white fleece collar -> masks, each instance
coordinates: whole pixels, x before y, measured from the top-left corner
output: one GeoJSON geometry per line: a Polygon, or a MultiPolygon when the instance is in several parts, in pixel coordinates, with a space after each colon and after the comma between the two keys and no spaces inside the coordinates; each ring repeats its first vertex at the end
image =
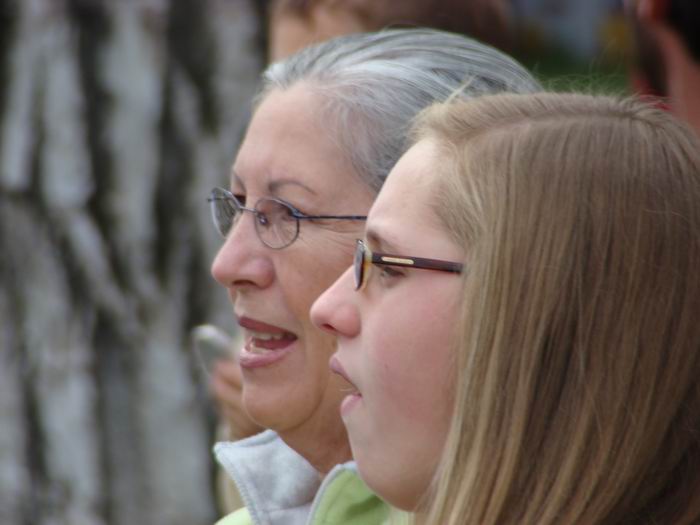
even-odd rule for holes
{"type": "Polygon", "coordinates": [[[313,500],[321,484],[319,474],[303,457],[287,446],[275,432],[269,430],[239,441],[217,443],[214,448],[216,458],[235,482],[254,524],[259,525],[303,525],[307,523],[313,500]]]}
{"type": "Polygon", "coordinates": [[[274,431],[268,430],[254,436],[238,441],[217,443],[214,448],[216,458],[236,484],[242,499],[255,525],[305,525],[310,522],[316,512],[325,489],[345,471],[350,471],[357,475],[356,465],[353,461],[335,466],[322,482],[318,472],[301,456],[285,444],[274,431]]]}

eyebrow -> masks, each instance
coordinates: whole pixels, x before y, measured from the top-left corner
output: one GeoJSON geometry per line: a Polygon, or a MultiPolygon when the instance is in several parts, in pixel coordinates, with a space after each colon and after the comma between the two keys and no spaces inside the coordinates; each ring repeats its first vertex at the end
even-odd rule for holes
{"type": "MultiPolygon", "coordinates": [[[[290,185],[296,186],[301,188],[313,195],[317,195],[317,192],[310,187],[300,181],[287,178],[281,178],[269,182],[267,186],[267,191],[271,194],[276,194],[282,187],[290,185]]],[[[241,186],[245,190],[245,184],[236,171],[232,169],[231,174],[232,181],[241,186]]]]}
{"type": "Polygon", "coordinates": [[[373,249],[379,252],[395,253],[399,251],[397,247],[390,242],[386,240],[382,237],[380,233],[371,227],[366,230],[365,237],[371,249],[373,249]]]}
{"type": "Polygon", "coordinates": [[[301,182],[293,179],[283,179],[285,178],[272,181],[268,182],[268,191],[274,195],[280,188],[284,186],[291,185],[300,187],[313,195],[317,195],[317,192],[308,186],[301,182]]]}

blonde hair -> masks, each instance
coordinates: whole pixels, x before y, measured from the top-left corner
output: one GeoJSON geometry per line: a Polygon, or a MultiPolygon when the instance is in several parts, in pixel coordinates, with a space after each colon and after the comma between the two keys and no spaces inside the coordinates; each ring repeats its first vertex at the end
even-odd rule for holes
{"type": "Polygon", "coordinates": [[[467,248],[467,271],[464,280],[464,306],[458,355],[455,414],[426,512],[430,523],[443,525],[472,524],[687,524],[700,522],[700,145],[689,129],[674,118],[639,101],[568,94],[500,95],[433,107],[418,118],[417,137],[434,140],[441,152],[434,208],[455,239],[467,248]]]}

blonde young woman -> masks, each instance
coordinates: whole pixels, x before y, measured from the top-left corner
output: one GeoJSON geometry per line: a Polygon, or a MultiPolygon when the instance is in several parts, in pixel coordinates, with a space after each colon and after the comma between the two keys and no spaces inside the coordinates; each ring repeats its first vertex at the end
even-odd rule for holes
{"type": "Polygon", "coordinates": [[[700,518],[700,144],[689,129],[669,115],[637,101],[574,95],[498,95],[431,109],[418,121],[416,142],[395,167],[369,213],[364,241],[358,242],[355,263],[312,307],[312,320],[339,338],[330,367],[354,385],[340,407],[360,474],[376,493],[398,508],[416,512],[416,522],[435,524],[699,524],[700,518]]]}

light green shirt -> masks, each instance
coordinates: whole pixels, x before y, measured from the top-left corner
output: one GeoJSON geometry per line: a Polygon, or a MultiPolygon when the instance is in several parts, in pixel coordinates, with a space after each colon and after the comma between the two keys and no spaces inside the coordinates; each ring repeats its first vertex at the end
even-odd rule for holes
{"type": "MultiPolygon", "coordinates": [[[[321,487],[315,499],[307,525],[382,525],[389,515],[389,507],[372,493],[353,470],[342,470],[335,474],[331,473],[333,478],[321,487]]],[[[245,507],[219,520],[216,525],[253,525],[253,521],[245,507]]]]}
{"type": "Polygon", "coordinates": [[[255,436],[234,442],[218,442],[214,449],[218,461],[234,481],[246,506],[220,520],[217,525],[381,525],[389,514],[388,506],[372,493],[359,476],[354,462],[337,465],[321,480],[318,472],[302,457],[286,445],[276,433],[269,430],[255,436]]]}

